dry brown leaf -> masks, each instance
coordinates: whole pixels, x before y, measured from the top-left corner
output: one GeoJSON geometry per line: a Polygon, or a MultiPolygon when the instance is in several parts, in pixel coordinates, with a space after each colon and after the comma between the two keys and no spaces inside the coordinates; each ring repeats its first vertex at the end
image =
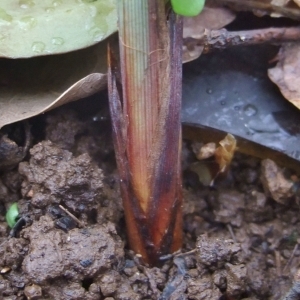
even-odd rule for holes
{"type": "Polygon", "coordinates": [[[261,164],[261,181],[266,194],[270,194],[273,199],[279,203],[284,204],[288,204],[289,198],[293,196],[293,192],[292,189],[293,185],[293,181],[289,180],[285,178],[284,173],[282,169],[278,167],[276,163],[270,159],[264,159],[261,164]]]}
{"type": "Polygon", "coordinates": [[[193,151],[198,159],[201,160],[191,164],[188,169],[197,174],[200,182],[206,186],[213,185],[215,180],[219,175],[227,170],[231,162],[235,152],[237,148],[237,142],[234,136],[230,134],[227,134],[224,139],[219,142],[219,146],[216,148],[216,143],[209,143],[202,145],[201,143],[193,142],[192,147],[193,151]],[[206,160],[213,156],[214,156],[214,162],[211,160],[206,160]]]}
{"type": "Polygon", "coordinates": [[[221,173],[225,171],[229,166],[231,162],[235,152],[237,143],[235,137],[231,134],[228,133],[224,139],[219,142],[220,146],[216,149],[215,154],[215,159],[216,161],[219,165],[220,171],[221,173]]]}
{"type": "Polygon", "coordinates": [[[197,159],[200,160],[206,159],[211,157],[215,154],[216,148],[216,144],[212,142],[213,143],[208,143],[203,145],[198,151],[196,154],[197,159]]]}
{"type": "MultiPolygon", "coordinates": [[[[272,0],[270,3],[273,5],[281,7],[285,7],[290,1],[291,0],[272,0]]],[[[273,13],[270,14],[270,16],[275,18],[284,16],[282,14],[273,12],[273,13]]]]}
{"type": "Polygon", "coordinates": [[[280,6],[284,6],[290,2],[290,0],[272,0],[271,3],[273,5],[280,6]]]}
{"type": "Polygon", "coordinates": [[[270,15],[272,17],[281,17],[279,16],[290,18],[294,20],[298,21],[300,16],[300,12],[298,8],[296,9],[294,4],[290,1],[286,0],[253,0],[249,1],[249,0],[244,1],[238,0],[212,0],[218,3],[224,5],[228,4],[230,8],[236,11],[252,11],[256,16],[261,17],[266,15],[270,15]]]}
{"type": "Polygon", "coordinates": [[[106,43],[101,43],[94,46],[75,52],[60,55],[17,60],[3,59],[0,60],[0,128],[7,124],[29,118],[64,104],[93,94],[105,88],[106,84],[106,43]]]}
{"type": "Polygon", "coordinates": [[[284,97],[297,107],[300,110],[300,43],[294,43],[292,44],[286,44],[283,46],[281,48],[278,56],[279,60],[277,64],[274,68],[268,70],[268,76],[279,88],[284,97]]]}
{"type": "Polygon", "coordinates": [[[232,22],[235,18],[235,14],[231,11],[225,8],[219,7],[205,7],[201,13],[197,17],[184,18],[183,38],[184,38],[183,58],[183,62],[191,61],[198,58],[201,54],[203,50],[203,45],[197,45],[197,41],[203,37],[204,31],[206,29],[219,29],[232,22]]]}

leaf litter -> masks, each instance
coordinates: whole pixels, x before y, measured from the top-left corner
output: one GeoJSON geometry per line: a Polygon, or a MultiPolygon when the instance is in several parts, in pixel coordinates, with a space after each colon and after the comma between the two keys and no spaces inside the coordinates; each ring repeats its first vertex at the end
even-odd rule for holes
{"type": "Polygon", "coordinates": [[[14,60],[0,59],[0,80],[1,84],[0,89],[0,128],[5,125],[26,119],[72,101],[84,98],[106,88],[106,43],[101,43],[89,48],[66,54],[54,56],[40,57],[24,60],[14,60]]]}

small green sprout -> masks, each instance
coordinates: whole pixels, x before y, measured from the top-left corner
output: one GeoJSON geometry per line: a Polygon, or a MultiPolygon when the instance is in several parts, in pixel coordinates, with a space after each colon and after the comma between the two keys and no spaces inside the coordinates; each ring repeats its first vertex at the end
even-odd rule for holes
{"type": "Polygon", "coordinates": [[[180,15],[191,17],[196,16],[203,10],[205,2],[205,0],[171,0],[171,4],[174,11],[176,13],[180,15]]]}
{"type": "Polygon", "coordinates": [[[6,220],[10,228],[13,228],[16,223],[17,219],[17,218],[19,215],[19,213],[17,203],[13,203],[8,210],[6,214],[6,220]]]}

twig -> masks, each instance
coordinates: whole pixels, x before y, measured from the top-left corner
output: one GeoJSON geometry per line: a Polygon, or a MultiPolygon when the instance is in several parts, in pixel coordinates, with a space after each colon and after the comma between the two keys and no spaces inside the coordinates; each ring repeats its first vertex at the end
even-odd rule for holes
{"type": "Polygon", "coordinates": [[[24,156],[26,155],[28,150],[29,150],[32,138],[30,128],[31,130],[31,128],[27,120],[26,121],[25,119],[24,124],[25,140],[24,147],[23,146],[24,156]]]}
{"type": "Polygon", "coordinates": [[[231,237],[236,244],[237,241],[231,225],[229,224],[226,225],[226,226],[231,236],[231,237]]]}
{"type": "Polygon", "coordinates": [[[273,252],[275,253],[275,257],[276,271],[278,277],[280,277],[282,273],[281,270],[281,259],[280,252],[276,250],[273,252]]]}
{"type": "Polygon", "coordinates": [[[195,249],[188,251],[188,252],[176,254],[173,256],[178,257],[182,257],[187,256],[193,254],[197,252],[197,249],[195,249]]]}
{"type": "Polygon", "coordinates": [[[175,258],[183,257],[188,256],[197,252],[197,248],[193,249],[187,252],[181,253],[183,252],[178,251],[171,254],[160,256],[159,260],[163,261],[175,258]]]}
{"type": "Polygon", "coordinates": [[[260,10],[269,13],[274,13],[296,20],[300,20],[300,10],[298,9],[289,8],[281,6],[274,5],[270,3],[266,3],[261,1],[243,0],[245,1],[237,0],[215,0],[214,2],[218,3],[219,4],[230,4],[234,7],[240,10],[260,10]]]}
{"type": "Polygon", "coordinates": [[[296,251],[297,251],[299,244],[297,243],[294,248],[292,253],[285,266],[283,269],[283,274],[287,268],[290,264],[292,260],[294,257],[296,251]]]}
{"type": "Polygon", "coordinates": [[[216,49],[224,49],[233,46],[244,46],[270,43],[279,44],[289,42],[300,42],[300,27],[292,27],[288,28],[271,28],[255,30],[241,31],[236,31],[230,32],[225,29],[215,30],[205,30],[204,35],[200,39],[186,38],[183,43],[189,48],[195,46],[203,46],[204,48],[203,53],[207,53],[216,49]]]}
{"type": "Polygon", "coordinates": [[[84,224],[76,217],[65,208],[61,205],[58,206],[67,214],[77,223],[78,223],[79,227],[84,227],[84,224]]]}

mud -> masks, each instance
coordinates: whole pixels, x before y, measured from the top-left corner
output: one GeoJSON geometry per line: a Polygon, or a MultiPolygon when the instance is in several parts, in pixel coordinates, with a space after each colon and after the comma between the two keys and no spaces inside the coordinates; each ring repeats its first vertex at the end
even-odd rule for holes
{"type": "MultiPolygon", "coordinates": [[[[38,134],[34,129],[38,121],[32,120],[33,142],[28,155],[15,169],[1,171],[0,181],[0,299],[9,300],[39,299],[52,300],[102,299],[111,300],[153,299],[168,300],[199,299],[235,300],[282,299],[292,285],[300,263],[299,230],[300,218],[297,191],[289,188],[279,191],[273,188],[291,182],[287,174],[277,167],[281,176],[270,176],[270,168],[255,158],[237,154],[226,177],[217,180],[213,188],[203,186],[192,172],[184,172],[184,244],[182,253],[166,260],[160,268],[149,268],[140,264],[139,260],[127,247],[125,227],[109,125],[105,117],[94,116],[95,108],[81,116],[81,104],[72,104],[45,115],[45,124],[38,134]],[[20,214],[24,219],[25,226],[9,236],[10,230],[5,221],[5,213],[12,202],[18,202],[20,214]],[[79,220],[72,218],[58,206],[63,207],[79,220]],[[280,201],[275,200],[277,194],[280,201]]],[[[193,145],[186,140],[183,151],[183,165],[186,170],[196,159],[192,151],[193,145]]],[[[99,107],[99,114],[107,109],[99,107]]]]}

